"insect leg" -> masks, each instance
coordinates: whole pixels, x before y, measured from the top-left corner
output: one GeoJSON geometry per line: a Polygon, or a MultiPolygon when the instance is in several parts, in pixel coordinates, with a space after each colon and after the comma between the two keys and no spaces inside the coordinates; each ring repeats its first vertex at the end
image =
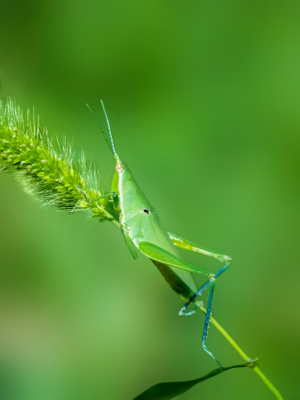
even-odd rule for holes
{"type": "Polygon", "coordinates": [[[213,294],[215,286],[215,282],[213,280],[211,283],[208,302],[206,315],[204,327],[202,337],[202,346],[205,351],[217,362],[221,370],[222,369],[223,369],[222,365],[220,363],[215,357],[212,352],[208,349],[206,345],[206,341],[208,330],[209,325],[208,325],[210,320],[211,310],[213,294]]]}
{"type": "Polygon", "coordinates": [[[215,357],[211,351],[207,348],[206,341],[208,330],[211,312],[212,303],[213,295],[215,287],[215,279],[229,267],[226,265],[223,267],[203,285],[201,287],[190,299],[190,301],[185,304],[180,311],[178,315],[183,315],[187,316],[195,313],[196,306],[192,312],[186,313],[186,310],[191,302],[193,302],[198,295],[200,295],[203,290],[210,284],[210,288],[207,308],[206,313],[205,320],[202,337],[202,346],[205,351],[216,361],[221,369],[223,368],[219,361],[215,357]]]}
{"type": "Polygon", "coordinates": [[[209,280],[203,284],[190,298],[188,302],[180,309],[179,314],[181,316],[189,316],[195,313],[197,307],[196,305],[193,311],[187,312],[186,311],[190,304],[195,300],[197,296],[199,296],[206,287],[211,284],[211,281],[209,280]]]}
{"type": "Polygon", "coordinates": [[[112,192],[101,196],[99,196],[90,200],[89,203],[90,204],[101,199],[107,198],[111,197],[113,199],[114,207],[117,208],[118,206],[119,200],[118,196],[116,192],[112,192]]]}
{"type": "Polygon", "coordinates": [[[170,238],[175,246],[191,251],[196,252],[203,255],[215,258],[221,262],[226,264],[229,265],[231,261],[231,259],[229,256],[216,253],[207,250],[201,249],[198,245],[183,238],[173,233],[168,232],[170,238]]]}
{"type": "Polygon", "coordinates": [[[195,301],[196,297],[200,295],[205,288],[210,285],[210,289],[207,308],[204,325],[202,337],[202,347],[218,364],[222,368],[221,364],[207,347],[206,342],[207,335],[208,331],[208,325],[210,320],[212,301],[215,285],[215,279],[225,271],[228,267],[230,265],[231,259],[229,256],[216,253],[201,249],[198,245],[187,240],[172,233],[169,233],[169,236],[175,246],[191,251],[199,253],[206,256],[212,257],[225,264],[219,271],[211,277],[190,297],[189,301],[180,309],[179,315],[190,315],[195,313],[197,306],[190,312],[185,312],[190,304],[195,301]]]}
{"type": "Polygon", "coordinates": [[[214,275],[209,279],[192,295],[187,303],[183,306],[179,312],[179,315],[189,316],[195,313],[195,310],[194,310],[190,312],[186,313],[186,311],[188,307],[202,292],[206,287],[212,284],[212,282],[214,282],[217,277],[227,269],[229,265],[225,265],[214,275]]]}
{"type": "Polygon", "coordinates": [[[207,309],[206,314],[204,328],[202,338],[202,345],[204,350],[219,364],[220,368],[222,368],[221,364],[219,363],[213,355],[208,349],[206,345],[206,340],[211,311],[212,301],[215,284],[215,279],[225,271],[228,267],[228,265],[223,266],[218,272],[214,274],[210,273],[206,270],[201,269],[185,262],[176,256],[157,246],[151,243],[142,241],[139,244],[139,248],[142,253],[154,261],[157,261],[165,265],[185,270],[191,272],[197,272],[206,275],[208,279],[201,288],[194,293],[180,311],[180,315],[189,315],[190,313],[186,314],[185,312],[189,304],[194,301],[197,296],[208,286],[210,285],[210,290],[207,309]]]}

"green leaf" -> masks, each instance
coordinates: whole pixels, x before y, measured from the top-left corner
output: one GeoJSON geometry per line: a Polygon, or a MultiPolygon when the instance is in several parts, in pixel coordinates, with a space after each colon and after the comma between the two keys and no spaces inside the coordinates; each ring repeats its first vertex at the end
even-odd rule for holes
{"type": "Polygon", "coordinates": [[[221,369],[219,368],[212,371],[206,375],[202,377],[192,380],[188,381],[159,383],[151,387],[141,394],[134,398],[134,400],[171,400],[180,395],[184,393],[197,384],[217,375],[230,369],[237,368],[248,367],[253,368],[255,361],[250,361],[246,363],[231,366],[221,369]]]}

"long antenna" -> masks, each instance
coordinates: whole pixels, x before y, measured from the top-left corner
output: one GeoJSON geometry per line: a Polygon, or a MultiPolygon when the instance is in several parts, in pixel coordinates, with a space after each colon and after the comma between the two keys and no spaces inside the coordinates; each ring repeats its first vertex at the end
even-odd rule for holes
{"type": "MultiPolygon", "coordinates": [[[[115,156],[115,154],[116,154],[114,146],[112,148],[112,145],[108,139],[99,121],[95,115],[93,111],[89,105],[90,104],[86,103],[87,108],[88,108],[92,115],[92,116],[101,132],[109,148],[115,156]]],[[[105,115],[106,117],[106,112],[105,115]]],[[[109,130],[110,132],[110,127],[109,130]]],[[[103,105],[102,107],[104,107],[103,105]]],[[[101,101],[102,103],[102,100],[101,101]]]]}
{"type": "Polygon", "coordinates": [[[116,154],[116,152],[114,143],[111,130],[109,121],[105,108],[104,103],[102,99],[100,99],[103,110],[103,111],[105,115],[106,120],[109,132],[111,141],[112,150],[114,154],[115,156],[116,154]]]}

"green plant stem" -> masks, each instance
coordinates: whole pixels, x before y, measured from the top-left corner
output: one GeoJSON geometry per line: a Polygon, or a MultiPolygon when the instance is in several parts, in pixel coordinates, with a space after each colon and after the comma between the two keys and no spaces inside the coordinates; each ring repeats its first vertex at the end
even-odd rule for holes
{"type": "MultiPolygon", "coordinates": [[[[251,358],[246,355],[246,354],[240,347],[236,342],[219,323],[212,317],[210,317],[210,321],[231,345],[239,354],[245,361],[249,361],[251,358]]],[[[254,364],[252,368],[256,374],[260,377],[267,387],[268,387],[278,400],[283,400],[283,397],[275,387],[265,375],[258,366],[254,364]]],[[[198,305],[198,307],[201,311],[202,313],[206,315],[206,310],[202,305],[198,305]]]]}

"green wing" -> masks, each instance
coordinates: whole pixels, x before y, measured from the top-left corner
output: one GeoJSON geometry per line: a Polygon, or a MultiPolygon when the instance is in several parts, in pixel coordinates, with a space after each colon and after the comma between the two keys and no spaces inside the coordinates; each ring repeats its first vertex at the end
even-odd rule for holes
{"type": "Polygon", "coordinates": [[[163,264],[190,272],[194,272],[206,275],[206,276],[210,276],[211,272],[207,270],[194,266],[190,264],[186,263],[178,257],[163,249],[158,246],[148,242],[141,241],[139,244],[139,248],[142,253],[146,256],[163,264]]]}

